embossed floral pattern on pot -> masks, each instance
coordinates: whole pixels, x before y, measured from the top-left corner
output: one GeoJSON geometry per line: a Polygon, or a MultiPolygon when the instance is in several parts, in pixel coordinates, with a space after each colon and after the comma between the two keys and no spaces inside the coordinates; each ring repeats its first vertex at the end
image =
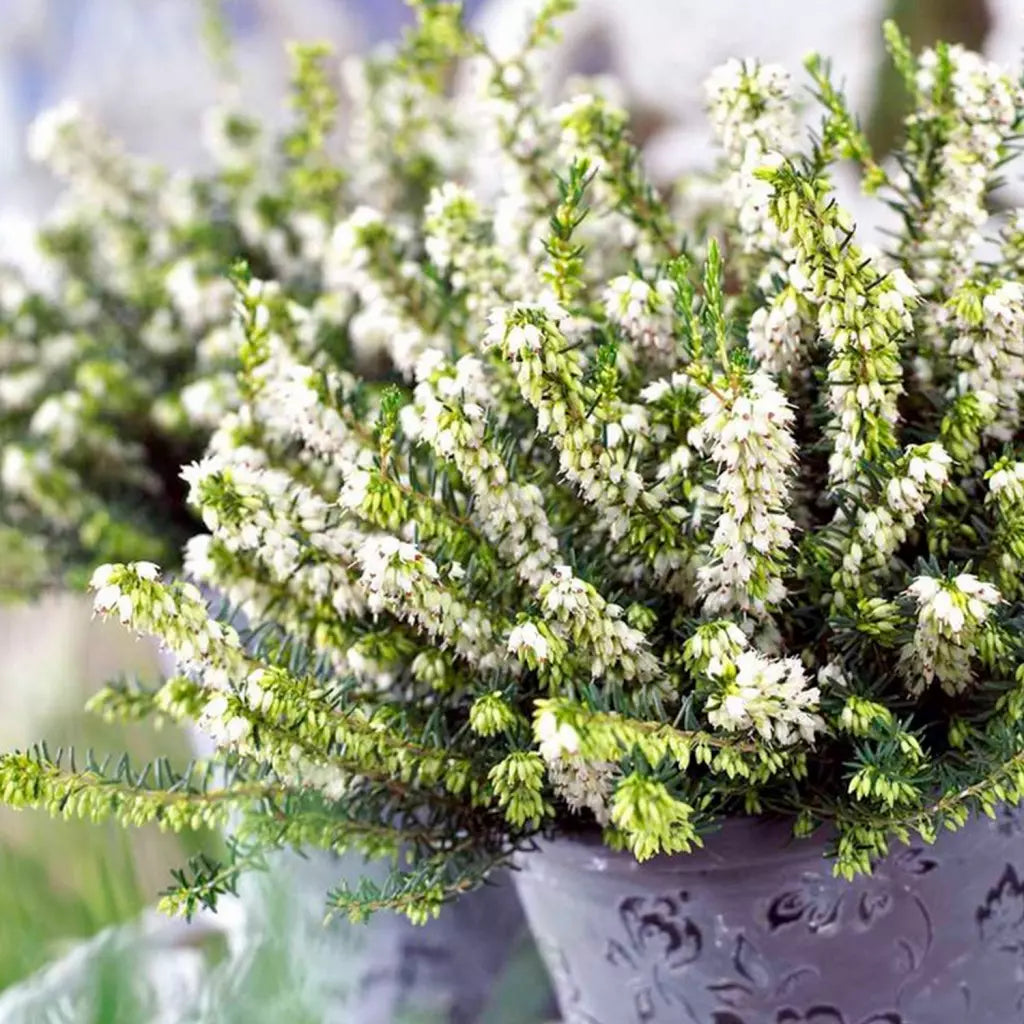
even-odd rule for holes
{"type": "Polygon", "coordinates": [[[702,931],[685,912],[689,897],[688,893],[682,892],[674,895],[655,898],[639,896],[625,898],[618,907],[623,934],[608,940],[606,960],[612,966],[629,968],[637,1022],[656,1021],[659,1006],[688,1006],[680,984],[680,976],[687,966],[700,958],[703,946],[702,931]]]}

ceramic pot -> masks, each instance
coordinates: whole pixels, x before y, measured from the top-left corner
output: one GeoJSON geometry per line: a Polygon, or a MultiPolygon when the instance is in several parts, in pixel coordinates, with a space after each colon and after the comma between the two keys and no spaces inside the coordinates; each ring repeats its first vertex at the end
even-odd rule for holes
{"type": "Polygon", "coordinates": [[[639,865],[631,856],[604,850],[597,837],[556,839],[521,857],[516,881],[527,916],[556,987],[565,1024],[1013,1024],[1024,1020],[1024,811],[1003,809],[995,821],[974,818],[960,833],[942,833],[936,845],[898,845],[869,876],[848,883],[833,877],[822,837],[793,841],[787,824],[746,818],[729,821],[692,855],[657,858],[639,865]]]}

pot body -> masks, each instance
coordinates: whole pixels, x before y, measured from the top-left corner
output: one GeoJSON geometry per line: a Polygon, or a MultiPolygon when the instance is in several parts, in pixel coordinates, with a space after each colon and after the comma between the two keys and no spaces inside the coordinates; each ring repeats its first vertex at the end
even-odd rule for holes
{"type": "Polygon", "coordinates": [[[959,833],[943,833],[935,845],[895,846],[871,876],[848,882],[833,878],[823,839],[793,840],[788,824],[751,819],[730,820],[695,853],[638,863],[629,855],[606,851],[597,838],[553,840],[521,858],[516,881],[528,918],[556,986],[565,1024],[1020,1024],[1024,1018],[1024,810],[1002,809],[996,820],[974,819],[959,833]]]}

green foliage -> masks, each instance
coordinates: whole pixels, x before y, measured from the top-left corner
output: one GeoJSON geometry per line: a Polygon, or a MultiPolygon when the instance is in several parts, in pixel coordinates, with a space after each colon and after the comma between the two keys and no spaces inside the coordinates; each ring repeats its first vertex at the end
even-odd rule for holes
{"type": "Polygon", "coordinates": [[[691,822],[693,807],[673,796],[664,782],[636,773],[631,773],[624,776],[616,789],[611,808],[611,822],[622,834],[626,844],[638,860],[644,860],[657,853],[687,853],[699,840],[691,822]]]}
{"type": "Polygon", "coordinates": [[[71,937],[85,937],[112,923],[138,912],[145,904],[145,895],[134,872],[125,835],[105,829],[78,836],[79,868],[75,886],[54,889],[53,866],[31,843],[5,845],[0,852],[0,862],[5,880],[1,908],[8,923],[0,938],[0,991],[43,966],[53,955],[60,943],[71,937]],[[48,913],[42,916],[38,911],[45,903],[48,913]]]}

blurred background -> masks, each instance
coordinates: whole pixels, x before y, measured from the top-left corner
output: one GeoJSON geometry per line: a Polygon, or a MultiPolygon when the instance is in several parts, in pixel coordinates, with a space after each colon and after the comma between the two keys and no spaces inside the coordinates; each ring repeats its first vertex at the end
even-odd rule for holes
{"type": "MultiPolygon", "coordinates": [[[[272,1021],[319,1020],[316,1001],[291,1000],[287,1017],[266,993],[310,991],[315,936],[290,930],[290,907],[280,905],[281,924],[270,931],[285,945],[248,949],[243,970],[231,944],[230,919],[181,934],[146,916],[128,940],[110,926],[138,919],[177,866],[195,849],[216,846],[217,836],[181,838],[53,823],[42,816],[0,811],[0,1022],[77,1020],[71,995],[86,964],[97,986],[107,984],[103,964],[167,944],[177,959],[165,959],[161,983],[177,987],[176,1004],[184,1007],[204,978],[206,1006],[220,1006],[221,1020],[272,1021]]],[[[700,85],[708,70],[729,56],[754,56],[783,62],[795,71],[811,49],[831,55],[852,101],[881,150],[898,130],[901,113],[895,81],[886,69],[880,30],[883,17],[894,17],[919,47],[940,38],[962,42],[1006,62],[1019,62],[1024,48],[1023,0],[846,0],[831,4],[799,0],[581,0],[547,69],[553,84],[577,73],[615,72],[639,126],[653,172],[663,181],[712,159],[704,134],[700,85]]],[[[67,97],[76,97],[132,149],[178,167],[202,161],[199,126],[202,111],[216,98],[218,81],[202,41],[205,0],[0,0],[0,258],[33,265],[32,232],[54,195],[54,186],[28,159],[24,143],[27,126],[39,112],[67,97]]],[[[92,622],[87,600],[58,593],[36,607],[0,607],[0,749],[23,747],[39,739],[105,749],[186,757],[187,740],[171,731],[117,730],[80,713],[84,700],[99,684],[125,672],[156,678],[156,653],[115,627],[92,622]]],[[[328,39],[340,54],[357,52],[394,38],[410,15],[401,0],[223,0],[246,100],[271,122],[284,119],[285,41],[328,39]]],[[[466,8],[497,49],[513,45],[535,4],[528,0],[468,0],[466,8]]],[[[539,1021],[513,965],[485,1019],[491,1024],[539,1021]]],[[[98,1020],[149,1020],[120,1005],[112,983],[98,1020]]]]}

